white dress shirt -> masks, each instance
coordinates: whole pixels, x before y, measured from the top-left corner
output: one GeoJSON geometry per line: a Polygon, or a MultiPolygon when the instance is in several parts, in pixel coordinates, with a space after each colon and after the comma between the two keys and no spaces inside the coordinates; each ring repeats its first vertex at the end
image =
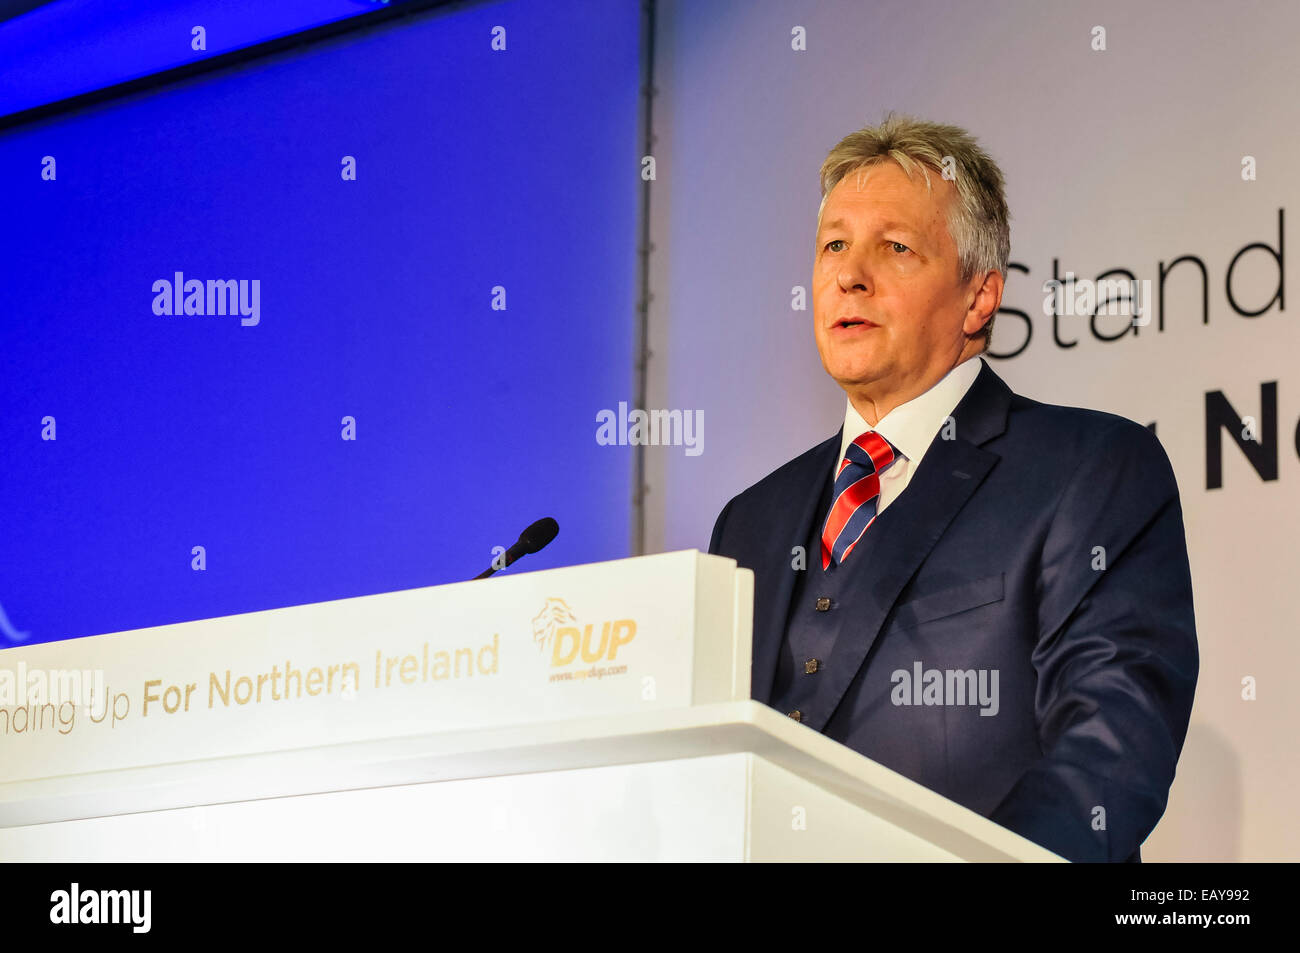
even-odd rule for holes
{"type": "Polygon", "coordinates": [[[982,359],[977,355],[960,363],[927,391],[890,410],[874,428],[869,425],[848,400],[839,458],[836,462],[834,476],[838,473],[848,447],[856,438],[873,429],[891,443],[896,451],[896,459],[880,475],[880,498],[877,504],[877,513],[882,512],[903,492],[933,440],[973,383],[980,370],[982,359]]]}

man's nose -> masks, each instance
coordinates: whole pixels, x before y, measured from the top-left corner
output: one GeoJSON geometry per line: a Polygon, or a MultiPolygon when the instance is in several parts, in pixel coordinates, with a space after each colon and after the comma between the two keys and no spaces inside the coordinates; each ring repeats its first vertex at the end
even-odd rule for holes
{"type": "Polygon", "coordinates": [[[843,291],[860,290],[870,293],[873,284],[866,262],[859,258],[853,257],[842,262],[838,278],[839,284],[843,291]]]}

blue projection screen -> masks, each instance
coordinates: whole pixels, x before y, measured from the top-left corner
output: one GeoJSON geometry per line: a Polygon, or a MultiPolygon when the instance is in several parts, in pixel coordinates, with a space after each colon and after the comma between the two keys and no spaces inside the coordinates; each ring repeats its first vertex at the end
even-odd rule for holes
{"type": "Polygon", "coordinates": [[[485,4],[419,15],[0,133],[0,182],[4,209],[0,500],[0,648],[468,579],[537,517],[555,516],[560,537],[510,572],[629,556],[634,448],[596,443],[597,414],[634,398],[638,152],[639,4],[549,1],[485,4]]]}

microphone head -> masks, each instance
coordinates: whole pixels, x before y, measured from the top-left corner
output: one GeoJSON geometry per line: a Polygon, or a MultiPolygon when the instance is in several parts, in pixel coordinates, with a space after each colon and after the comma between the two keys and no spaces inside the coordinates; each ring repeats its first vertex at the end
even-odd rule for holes
{"type": "Polygon", "coordinates": [[[530,554],[535,553],[547,545],[557,536],[559,529],[557,521],[550,517],[545,517],[533,523],[522,532],[516,545],[522,548],[524,553],[530,554]]]}

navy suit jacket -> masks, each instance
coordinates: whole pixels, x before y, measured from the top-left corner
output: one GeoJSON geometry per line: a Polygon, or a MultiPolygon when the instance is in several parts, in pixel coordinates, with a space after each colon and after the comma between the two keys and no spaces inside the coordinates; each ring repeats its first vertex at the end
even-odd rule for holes
{"type": "MultiPolygon", "coordinates": [[[[846,614],[831,655],[816,674],[818,696],[812,728],[1073,861],[1133,861],[1163,812],[1188,725],[1199,664],[1190,575],[1178,488],[1167,456],[1153,432],[1126,418],[1086,409],[1047,405],[1013,393],[985,361],[954,413],[955,440],[937,434],[904,491],[872,523],[871,573],[837,608],[846,614]],[[912,671],[919,660],[925,669],[998,671],[998,714],[985,717],[973,706],[895,704],[896,671],[912,671]]],[[[755,571],[752,697],[769,705],[803,547],[827,514],[816,511],[839,459],[839,432],[732,499],[718,517],[709,549],[755,571]]],[[[802,565],[821,565],[815,549],[802,565]]]]}

